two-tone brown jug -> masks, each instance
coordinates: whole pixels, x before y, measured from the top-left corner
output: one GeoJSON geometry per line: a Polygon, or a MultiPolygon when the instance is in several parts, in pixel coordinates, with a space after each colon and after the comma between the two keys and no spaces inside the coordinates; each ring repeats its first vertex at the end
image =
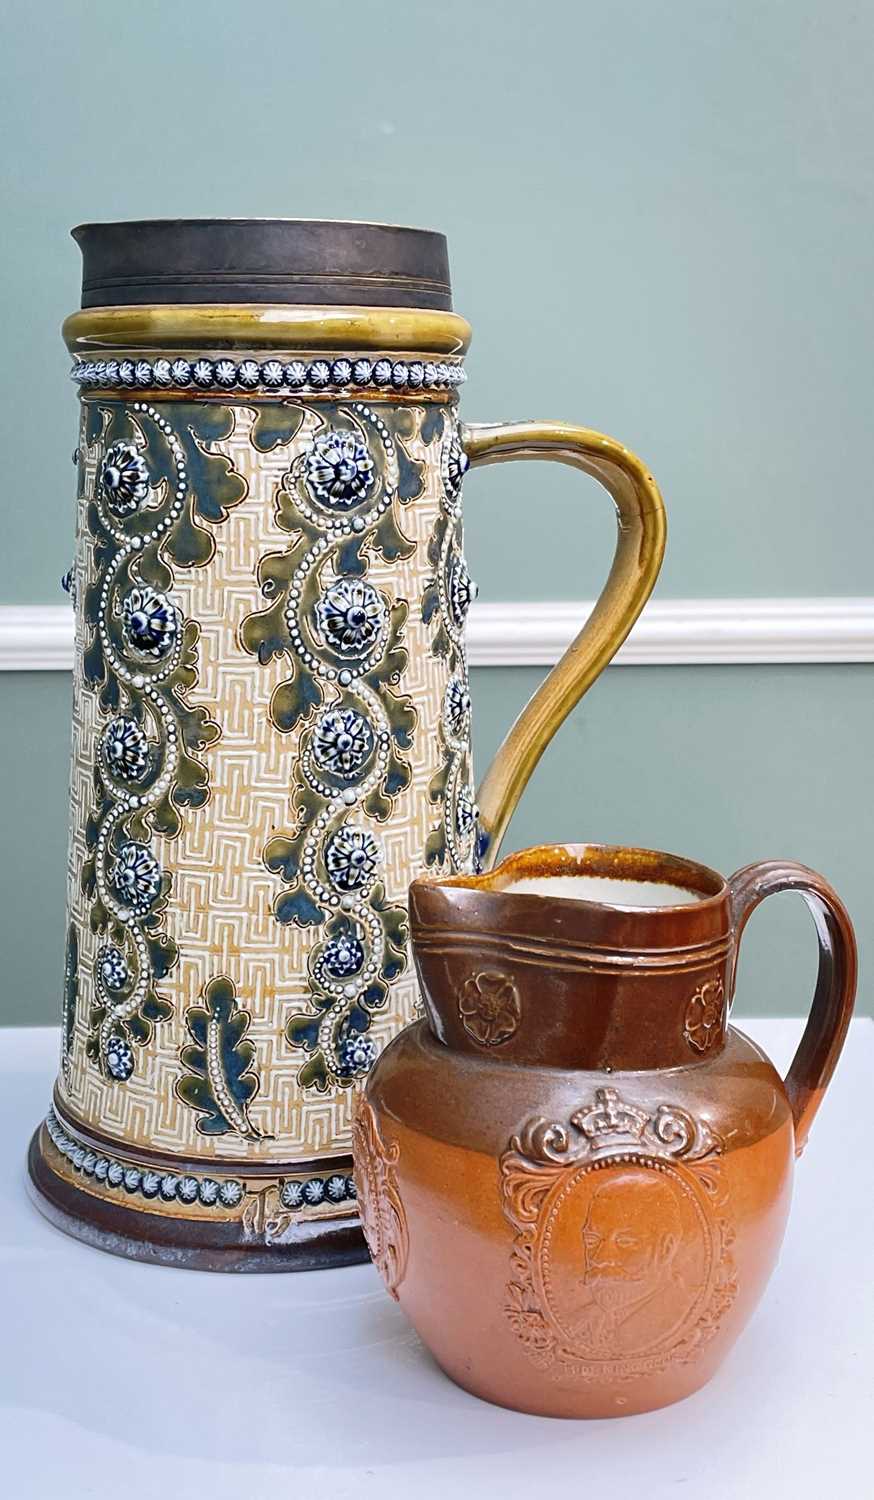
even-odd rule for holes
{"type": "Polygon", "coordinates": [[[496,849],[521,788],[551,734],[626,637],[657,576],[665,537],[662,501],[648,470],[617,441],[564,423],[464,426],[457,410],[470,326],[452,310],[445,239],[434,232],[371,224],[241,220],[89,225],[74,232],[84,254],[82,307],[64,326],[81,395],[74,595],[75,639],[70,844],[61,1066],[51,1110],[32,1143],[30,1167],[40,1206],[68,1231],[115,1252],[182,1265],[244,1269],[314,1266],[366,1259],[350,1171],[352,1089],[420,1003],[407,951],[407,886],[420,872],[472,869],[496,849]],[[523,712],[476,796],[471,765],[466,619],[474,592],[462,547],[462,481],[467,468],[517,458],[561,461],[599,479],[614,503],[618,526],[616,557],[602,596],[580,636],[523,712]]]}
{"type": "Polygon", "coordinates": [[[584,845],[535,849],[509,858],[491,874],[415,882],[411,892],[412,941],[428,1015],[391,1043],[367,1082],[354,1129],[359,1199],[372,1254],[389,1288],[447,1374],[479,1397],[534,1414],[598,1418],[646,1411],[686,1397],[709,1379],[749,1319],[775,1263],[789,1211],[793,1168],[840,1053],[853,1006],[856,964],[853,930],[839,898],[820,876],[797,864],[761,863],[728,879],[698,864],[657,852],[584,845]],[[727,1022],[740,936],[750,913],[766,895],[799,890],[812,909],[819,939],[819,975],[808,1025],[784,1083],[760,1049],[727,1022]]]}

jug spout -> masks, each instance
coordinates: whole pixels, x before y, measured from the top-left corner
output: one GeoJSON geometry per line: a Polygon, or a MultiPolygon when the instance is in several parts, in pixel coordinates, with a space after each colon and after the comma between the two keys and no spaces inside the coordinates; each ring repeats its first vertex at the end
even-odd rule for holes
{"type": "Polygon", "coordinates": [[[653,851],[594,845],[563,845],[530,849],[509,857],[488,875],[416,880],[409,891],[412,947],[428,1021],[436,1037],[449,1048],[474,1054],[486,1051],[509,1063],[612,1072],[688,1065],[724,1046],[732,947],[729,897],[723,878],[703,865],[653,851]]]}

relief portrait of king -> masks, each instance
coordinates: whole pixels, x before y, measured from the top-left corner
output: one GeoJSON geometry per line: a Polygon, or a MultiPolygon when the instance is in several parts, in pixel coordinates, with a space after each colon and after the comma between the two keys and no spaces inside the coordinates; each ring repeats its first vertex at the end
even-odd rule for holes
{"type": "Polygon", "coordinates": [[[594,1180],[579,1233],[581,1274],[577,1280],[574,1317],[566,1326],[575,1349],[590,1359],[612,1360],[633,1357],[661,1346],[681,1330],[706,1287],[708,1258],[699,1228],[690,1240],[689,1229],[696,1229],[691,1203],[678,1183],[670,1176],[644,1168],[590,1175],[594,1180]]]}

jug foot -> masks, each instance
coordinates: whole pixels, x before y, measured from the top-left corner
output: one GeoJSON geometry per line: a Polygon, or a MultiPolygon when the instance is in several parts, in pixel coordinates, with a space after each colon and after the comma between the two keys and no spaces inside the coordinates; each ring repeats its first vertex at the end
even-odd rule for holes
{"type": "Polygon", "coordinates": [[[602,1420],[642,1414],[684,1401],[708,1384],[716,1371],[710,1365],[667,1386],[657,1382],[647,1390],[639,1388],[588,1390],[553,1387],[546,1376],[539,1394],[531,1390],[514,1392],[505,1381],[493,1387],[488,1380],[475,1379],[469,1372],[443,1361],[435,1360],[444,1374],[467,1393],[490,1404],[527,1415],[565,1420],[602,1420]]]}
{"type": "Polygon", "coordinates": [[[233,1163],[198,1164],[196,1176],[183,1165],[147,1152],[149,1162],[133,1161],[72,1132],[52,1110],[31,1138],[28,1167],[35,1205],[57,1228],[88,1244],[125,1258],[199,1270],[263,1272],[322,1269],[366,1262],[369,1258],[357,1211],[349,1156],[317,1166],[311,1163],[268,1168],[270,1175],[257,1175],[250,1164],[235,1177],[233,1163]]]}

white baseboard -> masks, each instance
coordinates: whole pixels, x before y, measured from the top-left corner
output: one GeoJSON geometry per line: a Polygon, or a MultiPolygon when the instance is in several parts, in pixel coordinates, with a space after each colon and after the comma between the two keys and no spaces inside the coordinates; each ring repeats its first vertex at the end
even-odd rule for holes
{"type": "MultiPolygon", "coordinates": [[[[874,662],[874,598],[839,597],[788,599],[686,599],[650,601],[615,661],[617,665],[689,665],[874,662]]],[[[574,636],[591,607],[591,602],[476,602],[467,626],[470,666],[545,666],[553,664],[574,636]]],[[[72,608],[67,603],[56,606],[0,606],[0,671],[61,671],[73,668],[72,608]]]]}

